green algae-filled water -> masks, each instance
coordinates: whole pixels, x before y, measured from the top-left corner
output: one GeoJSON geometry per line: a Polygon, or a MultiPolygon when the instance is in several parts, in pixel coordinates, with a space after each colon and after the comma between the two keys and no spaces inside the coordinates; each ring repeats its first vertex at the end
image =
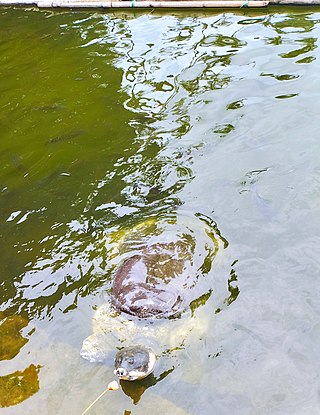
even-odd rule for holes
{"type": "MultiPolygon", "coordinates": [[[[123,240],[132,238],[130,249],[134,252],[149,231],[151,240],[157,223],[165,224],[168,240],[178,237],[209,252],[193,289],[194,295],[181,318],[157,321],[122,320],[104,332],[102,348],[121,332],[123,344],[131,342],[130,322],[146,341],[151,331],[156,338],[158,360],[153,378],[141,382],[123,383],[117,392],[110,392],[90,410],[90,414],[152,415],[165,414],[307,415],[320,414],[320,258],[320,134],[319,130],[320,84],[319,42],[320,15],[316,9],[276,9],[232,12],[130,13],[61,12],[2,8],[0,12],[0,320],[0,405],[3,415],[81,414],[113,378],[113,348],[104,362],[90,362],[80,357],[81,344],[111,317],[100,312],[110,304],[110,292],[114,271],[123,258],[117,250],[123,240]]],[[[169,287],[176,290],[174,280],[169,287]]]]}

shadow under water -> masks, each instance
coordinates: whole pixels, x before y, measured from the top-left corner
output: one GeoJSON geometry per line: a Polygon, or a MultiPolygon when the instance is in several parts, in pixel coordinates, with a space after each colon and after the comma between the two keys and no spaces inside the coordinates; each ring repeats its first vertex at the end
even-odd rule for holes
{"type": "Polygon", "coordinates": [[[133,381],[135,382],[126,381],[122,380],[120,383],[122,389],[125,394],[131,398],[134,404],[137,404],[145,391],[149,388],[156,385],[159,382],[166,378],[174,369],[174,368],[167,370],[157,377],[154,376],[154,374],[150,374],[149,376],[141,380],[133,381]]]}

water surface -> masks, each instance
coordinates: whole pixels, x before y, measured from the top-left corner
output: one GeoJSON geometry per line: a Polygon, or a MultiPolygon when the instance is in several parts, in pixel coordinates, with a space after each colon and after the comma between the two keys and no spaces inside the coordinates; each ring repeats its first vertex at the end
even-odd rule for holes
{"type": "Polygon", "coordinates": [[[112,357],[104,363],[90,363],[80,357],[81,342],[93,333],[92,317],[111,300],[109,295],[114,269],[122,258],[114,251],[122,236],[146,221],[168,221],[173,239],[182,234],[201,247],[202,217],[211,226],[218,248],[195,289],[196,294],[182,317],[161,323],[168,332],[183,333],[183,341],[164,338],[153,380],[144,384],[130,384],[107,396],[92,409],[91,414],[244,414],[319,414],[319,362],[320,326],[319,322],[320,184],[318,109],[320,104],[318,47],[320,15],[316,9],[272,9],[257,11],[163,14],[71,12],[58,12],[2,8],[0,12],[0,227],[1,251],[0,402],[3,414],[80,414],[113,378],[112,357]]]}

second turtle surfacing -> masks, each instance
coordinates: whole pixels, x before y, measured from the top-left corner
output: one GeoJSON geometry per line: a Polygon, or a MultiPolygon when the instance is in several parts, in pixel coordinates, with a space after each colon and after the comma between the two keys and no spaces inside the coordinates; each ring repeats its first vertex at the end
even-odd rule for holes
{"type": "Polygon", "coordinates": [[[115,361],[115,368],[114,372],[120,380],[127,380],[131,381],[143,379],[153,372],[155,365],[156,361],[156,357],[152,350],[140,345],[136,345],[125,348],[121,350],[116,354],[115,361]]]}

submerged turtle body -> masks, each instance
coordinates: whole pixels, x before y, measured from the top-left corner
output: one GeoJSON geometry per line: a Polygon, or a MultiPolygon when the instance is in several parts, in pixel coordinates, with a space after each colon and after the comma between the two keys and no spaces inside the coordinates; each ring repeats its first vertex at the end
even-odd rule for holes
{"type": "Polygon", "coordinates": [[[210,272],[215,258],[220,248],[225,242],[221,237],[215,223],[209,218],[203,215],[178,214],[171,218],[156,219],[151,218],[130,229],[119,230],[110,235],[114,249],[110,254],[110,261],[117,260],[111,288],[111,300],[97,308],[93,321],[93,334],[84,340],[81,355],[88,360],[98,362],[108,359],[109,353],[117,348],[125,347],[117,356],[115,364],[117,375],[122,379],[132,380],[137,378],[134,373],[140,378],[141,374],[149,374],[155,357],[151,349],[158,354],[167,353],[183,346],[187,337],[192,333],[206,331],[207,319],[201,322],[196,320],[194,313],[195,308],[205,303],[204,298],[209,298],[212,291],[212,280],[204,277],[210,272]],[[130,369],[128,361],[133,362],[134,371],[130,369]],[[151,364],[149,369],[142,363],[147,361],[151,364]],[[130,346],[137,343],[144,346],[130,346]],[[141,353],[143,348],[149,352],[141,353]]]}
{"type": "Polygon", "coordinates": [[[140,345],[128,347],[123,349],[118,352],[115,358],[115,368],[114,372],[120,380],[127,380],[131,381],[143,379],[153,372],[156,361],[156,357],[152,350],[140,345]]]}
{"type": "Polygon", "coordinates": [[[185,283],[187,278],[184,274],[188,274],[188,269],[191,269],[191,260],[192,256],[186,243],[179,241],[175,243],[159,243],[144,247],[141,251],[128,258],[120,265],[115,273],[112,289],[112,303],[117,310],[142,318],[158,317],[163,318],[177,316],[182,310],[184,305],[182,288],[181,283],[185,283]]]}
{"type": "Polygon", "coordinates": [[[195,216],[183,215],[176,218],[164,220],[148,219],[132,229],[122,232],[120,238],[114,237],[117,241],[118,255],[119,260],[113,278],[111,301],[115,309],[124,313],[138,317],[148,319],[153,317],[164,318],[179,316],[197,296],[194,289],[199,278],[206,275],[210,270],[214,259],[219,248],[219,242],[217,230],[213,221],[203,215],[199,214],[195,216]]]}

